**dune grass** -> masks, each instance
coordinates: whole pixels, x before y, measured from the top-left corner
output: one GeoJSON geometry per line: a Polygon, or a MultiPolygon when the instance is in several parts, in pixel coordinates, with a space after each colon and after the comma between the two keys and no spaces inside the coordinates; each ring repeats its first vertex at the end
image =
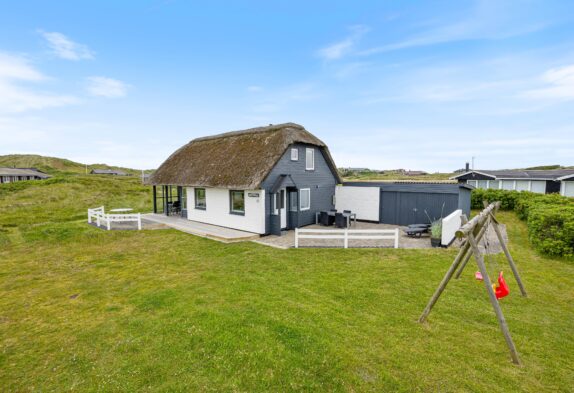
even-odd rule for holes
{"type": "Polygon", "coordinates": [[[511,295],[500,302],[524,365],[518,368],[512,364],[483,286],[474,280],[472,267],[446,290],[426,324],[415,322],[454,256],[454,250],[378,250],[304,249],[279,250],[252,243],[223,244],[171,230],[107,232],[86,225],[81,214],[87,206],[125,204],[145,211],[150,191],[129,180],[83,178],[79,176],[62,182],[15,185],[10,193],[0,187],[0,227],[8,241],[0,246],[0,385],[4,391],[377,391],[445,391],[514,392],[570,391],[574,383],[574,264],[570,261],[538,256],[529,245],[525,226],[511,213],[500,213],[500,220],[508,225],[512,251],[530,296],[523,299],[510,276],[511,295]]]}

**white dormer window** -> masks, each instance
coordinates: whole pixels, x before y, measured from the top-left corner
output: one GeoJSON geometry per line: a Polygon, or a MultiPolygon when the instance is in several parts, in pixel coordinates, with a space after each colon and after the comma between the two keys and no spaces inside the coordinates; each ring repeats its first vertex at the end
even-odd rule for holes
{"type": "Polygon", "coordinates": [[[296,148],[292,148],[291,151],[291,160],[294,161],[298,161],[298,149],[296,148]]]}
{"type": "Polygon", "coordinates": [[[314,170],[314,149],[312,148],[306,148],[306,170],[314,170]]]}

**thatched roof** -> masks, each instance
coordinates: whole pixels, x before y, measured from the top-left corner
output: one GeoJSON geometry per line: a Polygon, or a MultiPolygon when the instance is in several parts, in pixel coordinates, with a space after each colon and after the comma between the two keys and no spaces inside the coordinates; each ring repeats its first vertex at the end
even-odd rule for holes
{"type": "Polygon", "coordinates": [[[148,183],[155,185],[201,186],[234,189],[257,189],[290,145],[294,143],[301,143],[313,145],[319,147],[337,179],[341,182],[334,162],[325,144],[301,126],[293,123],[287,123],[227,133],[195,139],[174,152],[154,173],[148,183]]]}

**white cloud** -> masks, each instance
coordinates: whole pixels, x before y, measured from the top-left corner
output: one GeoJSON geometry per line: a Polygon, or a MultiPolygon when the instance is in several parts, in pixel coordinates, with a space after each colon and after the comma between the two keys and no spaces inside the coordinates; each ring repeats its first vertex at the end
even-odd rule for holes
{"type": "Polygon", "coordinates": [[[0,53],[0,112],[7,113],[22,112],[31,110],[70,105],[78,102],[78,98],[68,95],[63,95],[37,91],[21,86],[16,82],[39,82],[49,79],[40,72],[30,65],[28,61],[24,57],[0,53]]]}
{"type": "Polygon", "coordinates": [[[250,92],[260,92],[264,90],[263,87],[255,85],[251,85],[253,86],[248,86],[247,89],[250,92]]]}
{"type": "Polygon", "coordinates": [[[453,23],[451,16],[446,16],[448,22],[443,24],[437,24],[433,27],[399,41],[382,45],[361,51],[359,55],[370,55],[404,49],[425,46],[470,40],[489,40],[509,38],[541,30],[550,24],[543,19],[525,15],[526,11],[520,2],[495,2],[481,1],[476,3],[475,7],[467,12],[467,17],[453,23]]]}
{"type": "Polygon", "coordinates": [[[88,84],[87,89],[89,93],[94,96],[99,96],[109,98],[115,98],[124,97],[127,93],[129,85],[121,81],[114,79],[106,77],[98,76],[87,77],[88,84]]]}
{"type": "Polygon", "coordinates": [[[570,65],[562,67],[551,69],[545,72],[540,79],[548,86],[537,89],[533,89],[525,92],[522,96],[527,98],[542,99],[547,99],[570,100],[574,99],[574,65],[570,65]]]}
{"type": "Polygon", "coordinates": [[[366,26],[359,25],[350,27],[351,33],[349,36],[344,39],[340,41],[318,50],[317,55],[322,58],[326,60],[334,60],[339,59],[343,57],[351,52],[353,48],[363,35],[369,30],[366,26]]]}
{"type": "Polygon", "coordinates": [[[94,52],[85,45],[77,43],[73,41],[63,34],[58,32],[45,32],[40,30],[39,32],[47,41],[50,48],[54,54],[61,58],[68,60],[73,60],[75,61],[85,59],[94,59],[94,52]]]}

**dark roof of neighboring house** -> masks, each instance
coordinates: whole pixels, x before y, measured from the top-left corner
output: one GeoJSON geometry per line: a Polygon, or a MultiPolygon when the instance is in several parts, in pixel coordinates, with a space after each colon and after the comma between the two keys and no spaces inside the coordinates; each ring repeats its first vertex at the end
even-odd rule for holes
{"type": "Polygon", "coordinates": [[[35,176],[43,179],[50,178],[51,176],[34,168],[20,168],[4,167],[0,167],[0,176],[35,176]]]}
{"type": "Polygon", "coordinates": [[[123,171],[119,170],[107,169],[95,169],[91,170],[92,175],[93,174],[103,174],[116,175],[123,176],[127,175],[127,173],[123,171]]]}
{"type": "Polygon", "coordinates": [[[458,194],[461,189],[468,190],[475,189],[472,186],[454,181],[351,181],[343,183],[343,186],[376,187],[378,187],[384,191],[415,192],[432,193],[441,193],[458,194]]]}
{"type": "Polygon", "coordinates": [[[558,169],[554,170],[473,170],[451,177],[454,179],[473,173],[480,174],[491,177],[494,179],[505,179],[528,180],[558,180],[564,177],[574,176],[574,169],[558,169]]]}
{"type": "Polygon", "coordinates": [[[337,169],[326,145],[300,125],[292,123],[286,123],[226,133],[195,139],[174,152],[154,173],[151,177],[149,183],[155,185],[165,185],[198,186],[245,189],[257,189],[291,144],[296,143],[310,144],[319,147],[338,182],[341,182],[337,169]]]}

